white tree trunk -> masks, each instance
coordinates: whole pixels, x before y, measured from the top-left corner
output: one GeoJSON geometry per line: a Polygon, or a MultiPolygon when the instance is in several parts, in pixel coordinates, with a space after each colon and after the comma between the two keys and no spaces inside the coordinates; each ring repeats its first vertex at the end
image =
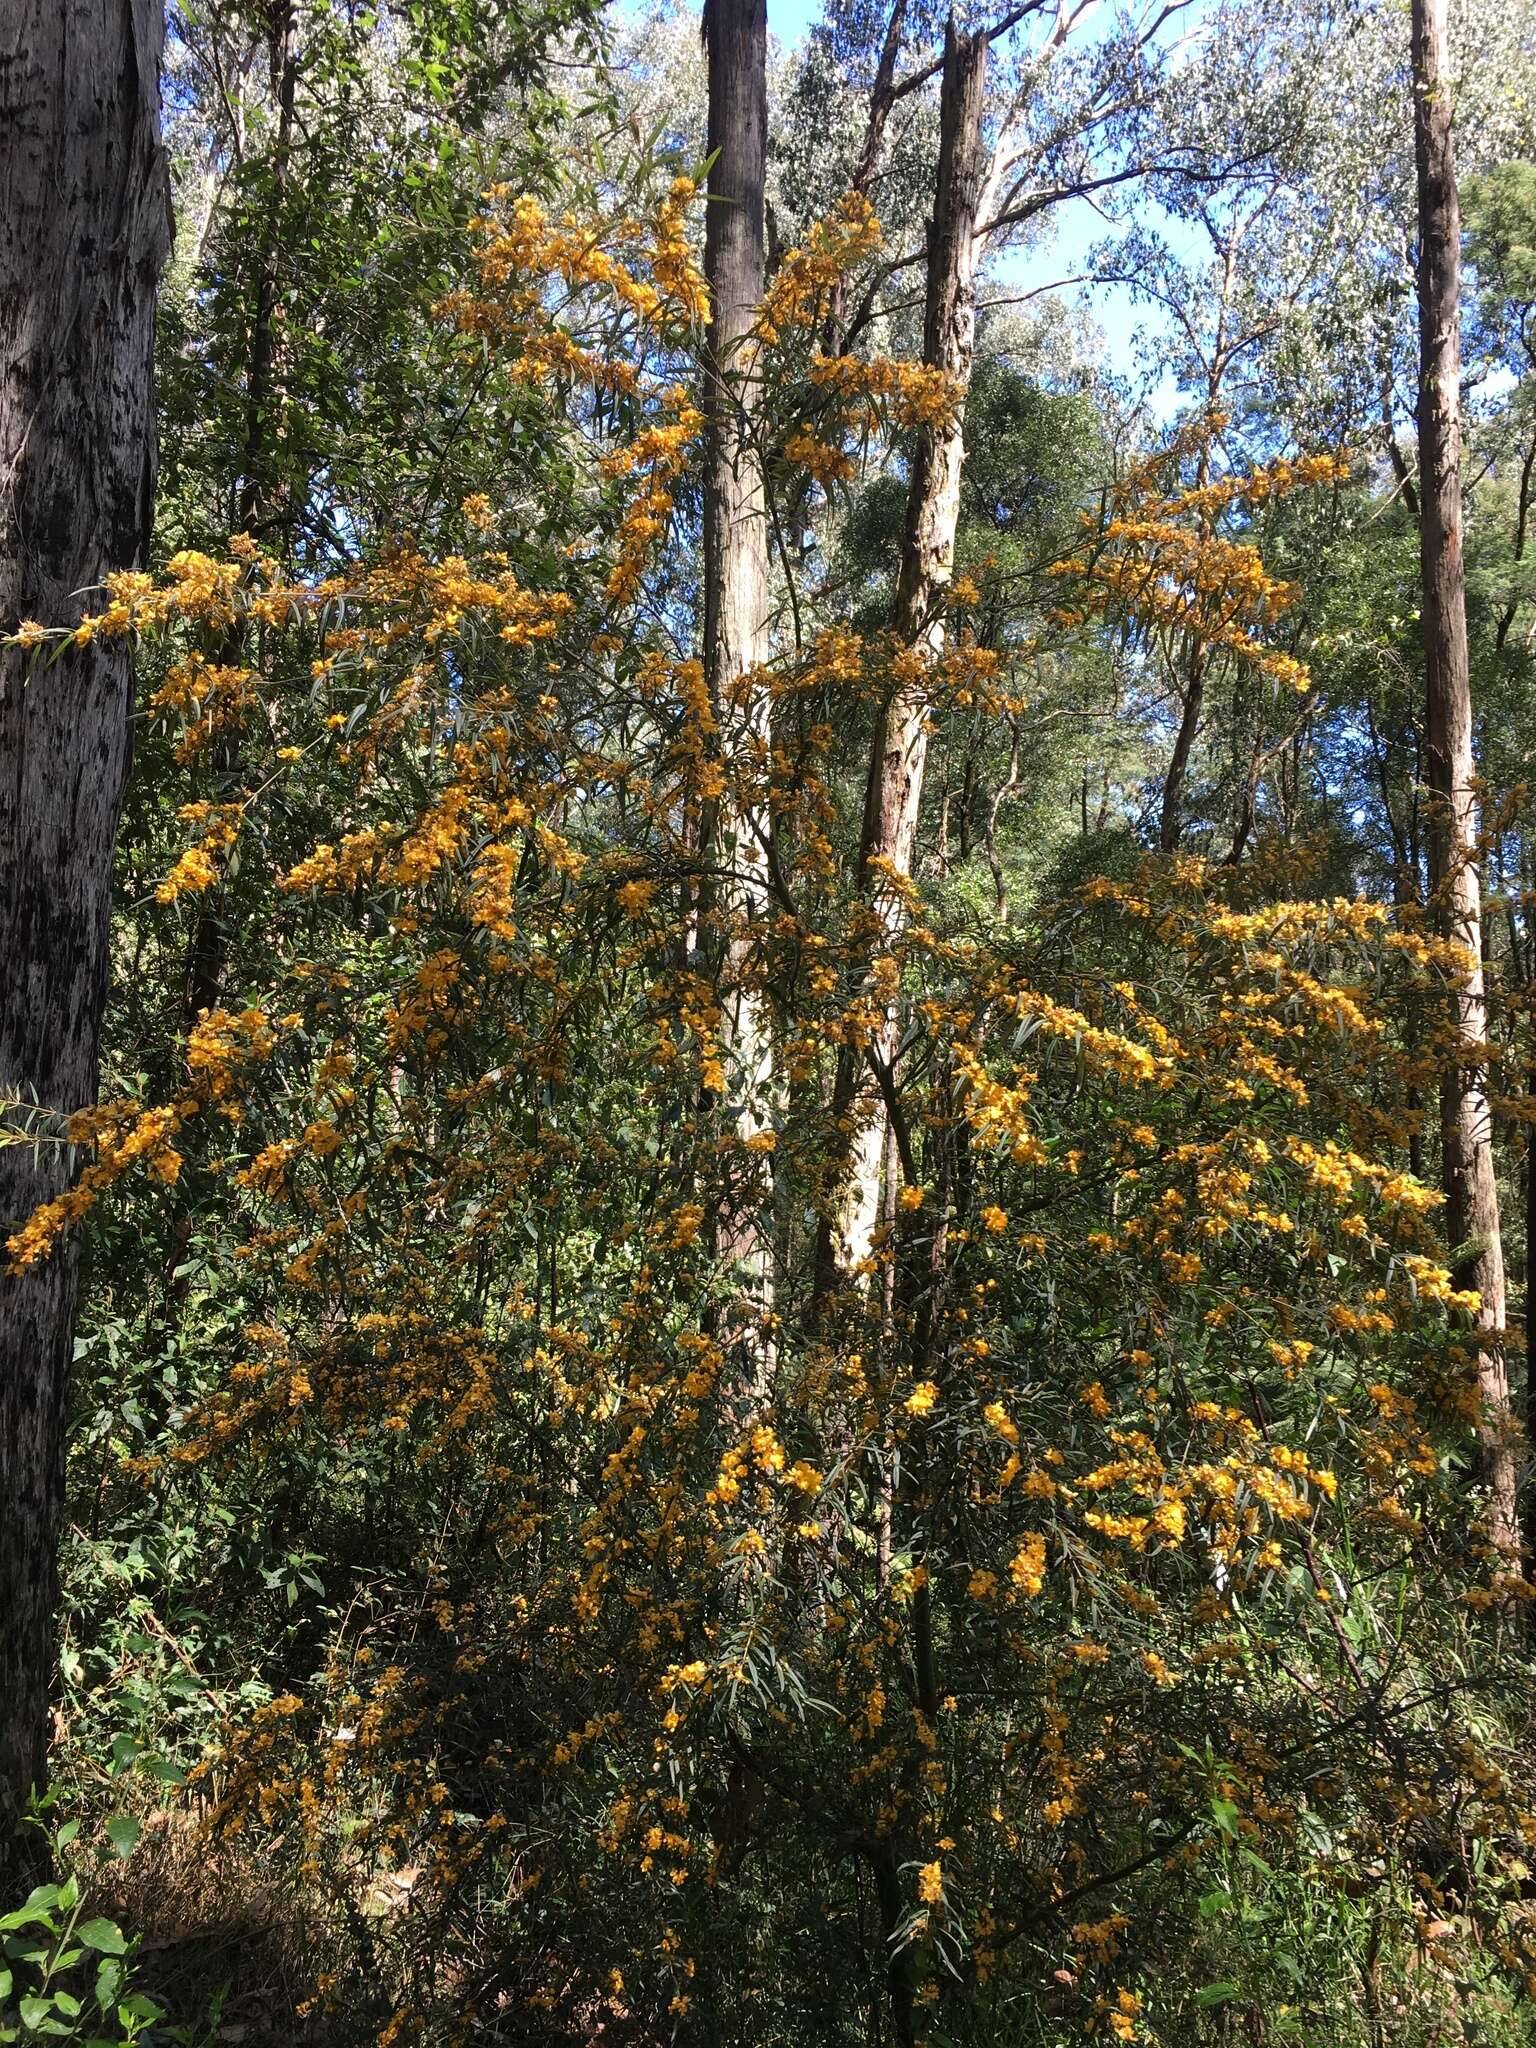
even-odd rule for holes
{"type": "MultiPolygon", "coordinates": [[[[767,519],[765,485],[756,432],[758,380],[754,331],[765,284],[765,192],[767,132],[765,0],[708,0],[704,15],[709,81],[708,149],[715,159],[709,176],[705,268],[711,299],[708,457],[704,509],[704,635],[708,682],[724,745],[746,795],[728,795],[721,806],[712,850],[722,872],[717,899],[728,932],[721,1039],[726,1103],[742,1140],[756,1136],[770,1125],[773,1074],[770,1020],[759,976],[760,949],[769,917],[768,814],[760,792],[766,788],[770,740],[770,702],[765,683],[756,680],[769,655],[767,519]]],[[[767,1205],[750,1192],[721,1218],[720,1248],[737,1268],[743,1319],[754,1324],[770,1306],[772,1242],[767,1205]]]]}

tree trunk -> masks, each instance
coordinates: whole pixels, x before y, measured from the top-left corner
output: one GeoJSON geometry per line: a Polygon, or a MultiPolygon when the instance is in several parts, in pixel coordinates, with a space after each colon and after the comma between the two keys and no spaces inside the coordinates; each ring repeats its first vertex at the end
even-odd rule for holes
{"type": "Polygon", "coordinates": [[[1466,949],[1469,970],[1455,997],[1460,1058],[1447,1069],[1442,1092],[1443,1168],[1451,1249],[1468,1247],[1457,1277],[1480,1293],[1478,1378],[1483,1410],[1480,1432],[1483,1478],[1489,1492],[1489,1532],[1500,1546],[1517,1545],[1516,1476],[1503,1334],[1506,1293],[1484,1048],[1487,1038],[1468,646],[1466,621],[1460,472],[1459,221],[1447,55],[1447,0],[1414,0],[1412,26],[1419,231],[1418,282],[1421,354],[1418,409],[1427,771],[1430,798],[1430,882],[1442,931],[1466,949]]]}
{"type": "MultiPolygon", "coordinates": [[[[1526,1379],[1524,1424],[1528,1441],[1536,1441],[1536,1292],[1532,1291],[1536,1283],[1536,1149],[1533,1145],[1533,1133],[1528,1126],[1523,1164],[1524,1218],[1524,1352],[1526,1379]]],[[[1527,1548],[1536,1556],[1536,1488],[1528,1487],[1524,1504],[1523,1533],[1527,1548]]],[[[1536,1096],[1536,1068],[1526,1071],[1526,1092],[1536,1096]]]]}
{"type": "MultiPolygon", "coordinates": [[[[985,34],[961,34],[950,19],[946,34],[941,101],[941,134],[934,214],[929,224],[924,361],[950,378],[963,398],[942,426],[924,430],[918,442],[909,488],[895,610],[895,628],[900,641],[936,658],[945,648],[946,627],[940,604],[953,572],[964,448],[963,397],[972,369],[975,331],[978,210],[985,180],[982,128],[988,43],[985,34]]],[[[874,863],[882,860],[903,877],[912,871],[928,744],[926,693],[920,682],[900,686],[884,707],[874,736],[867,784],[861,855],[864,877],[879,910],[887,948],[898,942],[906,913],[874,863]]],[[[844,1264],[851,1269],[869,1256],[878,1217],[885,1116],[876,1110],[855,1130],[849,1198],[842,1229],[844,1264]]],[[[889,1067],[898,1048],[899,1011],[893,1000],[878,1031],[875,1055],[889,1067]]]]}
{"type": "MultiPolygon", "coordinates": [[[[870,93],[864,137],[848,190],[866,197],[877,169],[890,113],[896,102],[895,75],[904,30],[907,0],[895,0],[888,20],[870,93]]],[[[827,355],[841,354],[845,337],[846,277],[840,274],[833,280],[822,341],[827,355]]]]}
{"type": "MultiPolygon", "coordinates": [[[[229,502],[233,532],[252,532],[263,524],[274,480],[269,415],[274,372],[280,217],[290,175],[298,68],[295,5],[282,0],[273,13],[269,53],[277,104],[270,214],[258,253],[246,379],[245,427],[238,475],[232,478],[229,502]]],[[[184,1011],[185,1028],[190,1029],[202,1011],[218,1002],[228,952],[224,914],[217,890],[199,897],[189,948],[184,1011]]],[[[214,797],[226,801],[240,784],[238,738],[222,733],[213,745],[214,797]]],[[[230,667],[241,664],[246,630],[237,621],[218,650],[217,661],[230,667]]]]}
{"type": "MultiPolygon", "coordinates": [[[[154,290],[169,244],[169,192],[158,137],[162,11],[156,0],[12,0],[0,77],[0,633],[29,618],[56,625],[79,615],[79,591],[142,559],[151,517],[154,474],[152,367],[154,290]]],[[[128,757],[133,658],[125,640],[76,647],[30,675],[18,649],[0,648],[0,956],[6,967],[0,1010],[0,1095],[68,1112],[94,1101],[107,962],[112,852],[128,757]]],[[[45,1262],[0,1276],[0,1887],[7,1895],[38,1855],[18,1818],[44,1777],[50,1692],[55,1662],[56,1553],[63,1495],[63,1431],[77,1292],[77,1257],[69,1245],[45,1262]]],[[[0,1148],[0,1221],[9,1231],[67,1182],[71,1160],[62,1146],[0,1148]]]]}
{"type": "MultiPolygon", "coordinates": [[[[1163,792],[1159,831],[1159,851],[1170,855],[1178,851],[1181,838],[1183,793],[1188,764],[1198,735],[1209,663],[1209,650],[1197,626],[1191,635],[1188,670],[1180,719],[1163,792]]],[[[1235,220],[1225,242],[1216,244],[1222,259],[1222,282],[1215,334],[1206,376],[1205,425],[1196,471],[1196,489],[1203,492],[1211,481],[1211,453],[1222,386],[1229,358],[1229,328],[1237,282],[1237,261],[1240,232],[1235,220]]],[[[1202,510],[1198,523],[1202,542],[1209,542],[1215,529],[1211,513],[1202,510]]]]}
{"type": "MultiPolygon", "coordinates": [[[[705,269],[710,292],[709,438],[704,507],[704,638],[708,683],[736,785],[722,803],[714,849],[722,875],[719,899],[728,932],[721,1045],[727,1105],[741,1139],[751,1139],[770,1124],[772,1078],[769,1021],[756,961],[769,916],[768,815],[757,794],[767,780],[770,702],[766,688],[752,680],[769,655],[765,484],[755,428],[758,393],[754,329],[765,284],[766,0],[707,0],[703,19],[708,56],[708,149],[713,159],[708,186],[705,269]]],[[[721,1249],[737,1270],[745,1320],[759,1319],[769,1306],[772,1231],[766,1206],[751,1190],[722,1218],[721,1249]]]]}
{"type": "Polygon", "coordinates": [[[1203,704],[1206,669],[1206,650],[1197,636],[1192,643],[1179,725],[1165,781],[1160,817],[1159,850],[1165,854],[1176,853],[1182,834],[1182,800],[1187,767],[1198,731],[1203,704]]]}

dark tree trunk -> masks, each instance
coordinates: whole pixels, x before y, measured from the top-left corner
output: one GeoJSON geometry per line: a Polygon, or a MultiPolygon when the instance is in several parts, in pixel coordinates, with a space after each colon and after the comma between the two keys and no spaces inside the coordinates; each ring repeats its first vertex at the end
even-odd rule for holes
{"type": "Polygon", "coordinates": [[[1419,226],[1420,377],[1418,410],[1427,772],[1430,799],[1430,884],[1441,931],[1466,949],[1469,969],[1456,994],[1456,1030],[1464,1056],[1447,1069],[1442,1098],[1443,1166],[1450,1248],[1468,1247],[1457,1277],[1479,1291],[1482,1476],[1489,1492],[1489,1534],[1504,1547],[1518,1543],[1515,1466],[1504,1342],[1506,1295],[1486,1066],[1476,1049],[1486,1044],[1488,1023],[1482,948],[1477,815],[1462,535],[1459,307],[1460,229],[1447,53],[1447,0],[1413,0],[1412,32],[1419,226]]]}
{"type": "Polygon", "coordinates": [[[1165,782],[1159,823],[1159,849],[1166,854],[1177,852],[1182,832],[1182,801],[1187,768],[1197,735],[1203,704],[1206,669],[1206,651],[1197,639],[1191,647],[1188,671],[1182,696],[1181,714],[1165,782]]]}
{"type": "MultiPolygon", "coordinates": [[[[0,633],[29,618],[54,626],[79,616],[81,590],[142,559],[150,523],[154,475],[152,364],[154,294],[169,242],[169,194],[158,134],[162,11],[157,0],[11,0],[0,62],[0,633]]],[[[128,758],[132,665],[130,645],[118,639],[76,649],[33,673],[14,646],[0,651],[0,1094],[57,1112],[94,1101],[107,959],[112,853],[128,758]]],[[[62,1502],[64,1413],[75,1323],[77,1262],[70,1245],[48,1260],[0,1275],[0,1895],[38,1862],[33,1835],[19,1824],[31,1790],[43,1783],[55,1653],[56,1555],[62,1502]]],[[[8,1233],[67,1182],[72,1162],[60,1146],[0,1148],[0,1222],[8,1233]]]]}

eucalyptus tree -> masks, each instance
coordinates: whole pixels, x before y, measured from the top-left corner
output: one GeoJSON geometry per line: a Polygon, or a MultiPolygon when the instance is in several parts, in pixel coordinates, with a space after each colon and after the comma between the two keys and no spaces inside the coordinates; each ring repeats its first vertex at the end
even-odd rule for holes
{"type": "Polygon", "coordinates": [[[1417,410],[1426,702],[1425,730],[1430,808],[1430,881],[1442,930],[1466,950],[1467,964],[1454,998],[1458,1041],[1442,1082],[1442,1153],[1448,1240],[1464,1278],[1478,1290],[1478,1390],[1484,1407],[1481,1430],[1492,1539],[1507,1551],[1518,1547],[1517,1488],[1503,1341],[1506,1288],[1486,1065],[1488,1023],[1483,948],[1479,834],[1467,626],[1461,477],[1460,220],[1450,82],[1446,0],[1413,0],[1413,71],[1418,198],[1419,397],[1417,410]]]}
{"type": "MultiPolygon", "coordinates": [[[[758,424],[758,332],[766,273],[767,25],[765,0],[707,0],[702,21],[708,58],[708,198],[704,269],[709,291],[708,364],[708,447],[704,499],[704,575],[702,637],[706,681],[717,716],[743,756],[767,761],[772,743],[770,700],[760,674],[771,652],[766,491],[758,424]]],[[[741,1138],[751,1142],[769,1126],[773,1075],[767,1006],[751,979],[745,938],[737,941],[722,1039],[730,1110],[741,1138]]],[[[747,802],[723,805],[706,831],[705,860],[717,860],[732,922],[762,931],[771,908],[769,818],[766,807],[747,802]]],[[[762,1215],[750,1199],[741,1214],[726,1218],[724,1245],[744,1280],[745,1307],[759,1328],[768,1310],[772,1251],[762,1215]]],[[[769,1350],[747,1333],[759,1378],[768,1366],[769,1350]]]]}
{"type": "MultiPolygon", "coordinates": [[[[1332,144],[1326,82],[1336,32],[1330,22],[1262,4],[1223,7],[1202,22],[1200,37],[1160,98],[1155,116],[1171,168],[1152,174],[1127,232],[1100,248],[1094,265],[1099,281],[1121,283],[1152,312],[1153,324],[1141,343],[1150,373],[1175,382],[1193,418],[1204,423],[1193,465],[1195,488],[1291,441],[1271,397],[1275,380],[1310,316],[1332,298],[1339,245],[1329,223],[1317,219],[1316,169],[1332,144]]],[[[1159,800],[1158,840],[1165,853],[1180,847],[1189,806],[1187,779],[1207,717],[1212,653],[1194,636],[1175,637],[1160,653],[1171,704],[1171,742],[1159,800]]],[[[1293,739],[1308,709],[1252,703],[1241,716],[1242,663],[1223,661],[1232,699],[1213,720],[1216,761],[1245,726],[1244,759],[1229,772],[1230,860],[1239,857],[1252,831],[1262,767],[1293,739]]]]}
{"type": "MultiPolygon", "coordinates": [[[[1106,34],[1092,35],[1094,9],[1079,0],[1035,0],[935,19],[931,10],[897,0],[883,16],[852,8],[833,11],[814,37],[798,90],[803,109],[818,105],[831,69],[861,78],[863,119],[836,123],[834,147],[817,127],[807,188],[848,187],[881,205],[887,184],[893,185],[900,239],[890,243],[859,294],[839,292],[828,323],[828,348],[846,350],[879,321],[900,334],[906,314],[899,279],[922,266],[922,362],[947,380],[954,399],[945,421],[923,427],[912,464],[901,565],[892,598],[896,637],[931,661],[943,650],[959,514],[965,402],[974,359],[976,319],[987,265],[1041,225],[1062,202],[1142,180],[1150,170],[1148,115],[1170,62],[1168,27],[1183,11],[1178,4],[1119,14],[1106,34]],[[931,200],[920,240],[910,229],[910,141],[928,115],[924,95],[936,79],[939,87],[931,200]]],[[[863,795],[858,859],[889,937],[899,924],[902,880],[912,873],[926,776],[928,712],[924,682],[914,673],[877,708],[863,795]]],[[[846,1055],[839,1075],[839,1108],[858,1102],[842,1256],[853,1271],[867,1256],[881,1202],[887,1120],[866,1077],[861,1087],[846,1055]]],[[[901,1026],[892,1001],[870,1060],[877,1072],[894,1070],[901,1026]]]]}
{"type": "MultiPolygon", "coordinates": [[[[169,242],[168,186],[159,135],[160,12],[150,0],[27,0],[11,15],[8,61],[0,70],[0,628],[10,637],[29,621],[66,625],[79,616],[82,591],[139,568],[148,542],[156,471],[152,376],[156,284],[169,242]]],[[[0,1009],[0,1222],[9,1232],[71,1180],[70,1118],[94,1105],[108,952],[113,848],[127,767],[133,664],[127,639],[65,648],[43,671],[30,673],[26,647],[0,646],[0,951],[7,981],[0,1009]]],[[[64,1417],[75,1331],[78,1267],[75,1252],[0,1275],[0,1880],[9,1885],[38,1855],[26,1823],[28,1796],[43,1786],[53,1668],[57,1554],[64,1482],[64,1417]]]]}

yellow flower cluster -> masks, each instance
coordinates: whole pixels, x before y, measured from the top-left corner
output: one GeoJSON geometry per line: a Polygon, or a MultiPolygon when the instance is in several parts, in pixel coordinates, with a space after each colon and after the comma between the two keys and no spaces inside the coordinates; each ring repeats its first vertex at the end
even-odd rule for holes
{"type": "Polygon", "coordinates": [[[761,343],[772,348],[790,337],[819,327],[829,314],[833,290],[861,262],[879,250],[883,239],[881,227],[868,200],[861,195],[849,192],[839,202],[830,218],[813,226],[804,248],[796,246],[785,252],[765,295],[754,329],[761,343]]]}
{"type": "Polygon", "coordinates": [[[220,875],[216,856],[228,850],[238,838],[245,809],[244,802],[218,804],[200,800],[181,806],[178,816],[197,827],[197,835],[156,889],[156,900],[165,905],[174,902],[180,895],[204,892],[216,883],[220,875]]]}

